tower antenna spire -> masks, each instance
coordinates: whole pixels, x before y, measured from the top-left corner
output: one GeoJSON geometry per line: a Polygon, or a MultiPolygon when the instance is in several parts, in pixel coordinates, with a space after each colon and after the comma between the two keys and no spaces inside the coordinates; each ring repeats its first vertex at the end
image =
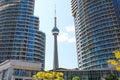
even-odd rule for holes
{"type": "Polygon", "coordinates": [[[55,18],[56,16],[56,3],[55,5],[55,18]]]}
{"type": "Polygon", "coordinates": [[[57,26],[56,19],[57,19],[56,14],[56,3],[55,6],[55,15],[54,20],[55,28],[57,26]]]}

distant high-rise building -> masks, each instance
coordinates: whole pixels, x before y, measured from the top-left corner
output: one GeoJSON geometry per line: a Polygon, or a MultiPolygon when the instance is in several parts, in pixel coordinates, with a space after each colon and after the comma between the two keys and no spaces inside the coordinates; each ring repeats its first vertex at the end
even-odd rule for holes
{"type": "Polygon", "coordinates": [[[57,36],[59,33],[59,29],[57,28],[56,21],[57,17],[56,19],[56,9],[55,11],[55,15],[54,19],[55,23],[54,21],[55,24],[53,30],[52,28],[52,33],[54,36],[54,55],[53,66],[53,70],[57,70],[55,69],[59,68],[58,55],[57,40],[57,36]]]}
{"type": "Polygon", "coordinates": [[[42,63],[42,68],[44,68],[45,62],[45,33],[39,31],[39,18],[34,16],[34,6],[35,0],[0,0],[0,63],[6,60],[20,60],[32,62],[38,62],[42,63]]]}
{"type": "Polygon", "coordinates": [[[74,18],[75,27],[76,39],[77,53],[78,59],[78,63],[79,69],[96,69],[107,68],[109,67],[107,61],[108,59],[112,59],[115,58],[113,54],[111,53],[115,50],[120,50],[120,0],[71,0],[72,8],[72,14],[74,18]]]}

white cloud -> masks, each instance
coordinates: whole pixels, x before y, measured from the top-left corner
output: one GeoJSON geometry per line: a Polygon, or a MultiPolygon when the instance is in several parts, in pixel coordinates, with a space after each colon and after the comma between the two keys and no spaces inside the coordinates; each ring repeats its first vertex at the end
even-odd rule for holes
{"type": "Polygon", "coordinates": [[[59,36],[58,37],[58,42],[63,42],[74,43],[75,41],[74,33],[75,29],[74,26],[66,26],[65,29],[66,29],[65,32],[60,32],[59,36]]]}
{"type": "Polygon", "coordinates": [[[75,42],[75,38],[69,38],[68,41],[70,43],[74,43],[75,42]]]}
{"type": "Polygon", "coordinates": [[[72,37],[69,37],[68,33],[66,33],[62,32],[58,37],[58,42],[66,42],[71,43],[75,42],[75,38],[74,37],[70,38],[72,37]]]}
{"type": "Polygon", "coordinates": [[[75,27],[73,26],[67,26],[66,28],[67,32],[74,32],[75,31],[75,27]]]}
{"type": "Polygon", "coordinates": [[[58,37],[58,42],[63,42],[68,40],[68,34],[66,33],[61,33],[58,37]]]}

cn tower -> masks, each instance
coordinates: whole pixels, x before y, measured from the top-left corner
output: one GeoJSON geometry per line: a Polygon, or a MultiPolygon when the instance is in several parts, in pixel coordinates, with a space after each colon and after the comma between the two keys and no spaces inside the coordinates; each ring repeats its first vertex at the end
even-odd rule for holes
{"type": "Polygon", "coordinates": [[[55,69],[59,68],[58,55],[57,42],[57,35],[59,34],[59,30],[56,25],[56,18],[57,20],[56,15],[56,10],[55,8],[55,12],[54,23],[54,28],[52,29],[52,33],[54,37],[54,55],[53,66],[53,70],[57,70],[55,69]]]}

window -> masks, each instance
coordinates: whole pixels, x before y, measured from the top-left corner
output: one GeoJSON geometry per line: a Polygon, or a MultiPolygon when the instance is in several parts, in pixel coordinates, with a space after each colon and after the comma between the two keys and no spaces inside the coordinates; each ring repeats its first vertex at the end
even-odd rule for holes
{"type": "Polygon", "coordinates": [[[20,78],[19,78],[15,78],[15,80],[24,80],[20,78]]]}
{"type": "MultiPolygon", "coordinates": [[[[12,75],[19,75],[19,69],[14,69],[14,74],[12,75]]],[[[16,78],[15,80],[17,80],[16,78]]]]}

